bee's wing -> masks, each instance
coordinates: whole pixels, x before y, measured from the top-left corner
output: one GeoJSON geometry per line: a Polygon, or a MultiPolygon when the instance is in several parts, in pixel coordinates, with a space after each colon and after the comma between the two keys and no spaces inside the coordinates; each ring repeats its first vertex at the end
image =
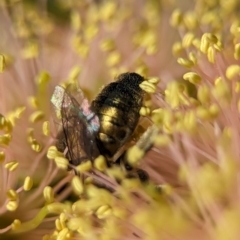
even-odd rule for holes
{"type": "Polygon", "coordinates": [[[56,145],[59,151],[66,153],[66,157],[68,158],[71,164],[76,165],[80,164],[83,161],[88,159],[92,160],[99,155],[98,149],[96,145],[95,138],[95,132],[92,128],[94,118],[97,117],[93,115],[90,119],[86,114],[87,111],[90,111],[88,102],[85,98],[80,88],[78,88],[74,85],[70,85],[67,89],[57,86],[52,96],[51,101],[55,107],[55,111],[61,125],[61,128],[57,137],[57,141],[56,145]]]}

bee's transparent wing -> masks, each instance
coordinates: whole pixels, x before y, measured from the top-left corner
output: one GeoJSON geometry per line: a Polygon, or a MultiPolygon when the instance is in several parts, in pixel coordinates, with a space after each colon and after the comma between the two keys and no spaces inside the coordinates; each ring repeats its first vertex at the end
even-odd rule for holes
{"type": "Polygon", "coordinates": [[[55,112],[59,121],[61,125],[60,130],[57,136],[57,141],[56,145],[59,151],[64,152],[70,163],[74,165],[79,165],[83,161],[88,160],[86,159],[92,160],[97,157],[99,153],[95,140],[95,132],[93,129],[93,119],[97,117],[93,115],[90,119],[86,112],[91,110],[89,110],[89,102],[85,99],[81,89],[76,87],[76,85],[72,84],[65,89],[59,86],[56,87],[51,99],[51,101],[55,108],[55,112]]]}

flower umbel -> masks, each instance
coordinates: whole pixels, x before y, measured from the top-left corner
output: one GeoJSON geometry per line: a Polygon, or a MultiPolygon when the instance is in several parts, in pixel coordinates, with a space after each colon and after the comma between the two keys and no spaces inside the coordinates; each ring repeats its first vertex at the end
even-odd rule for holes
{"type": "Polygon", "coordinates": [[[240,59],[238,1],[199,1],[195,2],[143,1],[72,1],[66,2],[57,1],[1,1],[0,6],[0,27],[2,35],[0,42],[0,165],[0,234],[3,239],[142,239],[194,239],[237,239],[240,231],[238,224],[240,218],[239,209],[239,142],[240,130],[239,118],[240,104],[239,95],[240,59]],[[86,161],[75,167],[76,176],[68,171],[68,159],[54,147],[56,132],[51,116],[50,97],[55,86],[63,82],[78,82],[88,98],[92,99],[99,87],[119,74],[127,71],[139,73],[150,80],[141,83],[141,88],[148,93],[140,112],[143,118],[134,134],[135,143],[127,152],[129,163],[148,172],[151,181],[143,183],[117,166],[109,168],[104,157],[100,156],[94,161],[86,161]],[[148,144],[137,141],[151,126],[158,130],[147,143],[155,144],[145,158],[144,148],[148,149],[148,144]]]}

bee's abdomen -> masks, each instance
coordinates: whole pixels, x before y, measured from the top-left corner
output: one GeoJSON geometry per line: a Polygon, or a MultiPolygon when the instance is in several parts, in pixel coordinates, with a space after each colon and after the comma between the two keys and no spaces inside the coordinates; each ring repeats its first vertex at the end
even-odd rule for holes
{"type": "Polygon", "coordinates": [[[96,113],[99,118],[100,126],[99,131],[97,135],[97,142],[99,147],[100,153],[111,157],[115,154],[117,150],[127,142],[135,129],[139,119],[139,111],[142,105],[143,97],[143,90],[138,86],[144,79],[139,75],[135,73],[124,73],[126,74],[121,74],[116,82],[111,83],[105,87],[102,91],[92,103],[92,110],[96,113]]]}

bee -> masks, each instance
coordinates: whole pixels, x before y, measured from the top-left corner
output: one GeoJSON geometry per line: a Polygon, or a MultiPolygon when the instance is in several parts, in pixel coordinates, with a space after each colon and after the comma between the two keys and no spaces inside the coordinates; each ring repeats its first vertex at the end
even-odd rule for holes
{"type": "Polygon", "coordinates": [[[139,86],[144,80],[144,78],[138,74],[134,73],[124,73],[118,77],[117,81],[113,82],[106,86],[91,104],[91,110],[98,116],[100,125],[98,131],[96,135],[96,142],[99,149],[100,153],[106,157],[109,161],[114,162],[117,152],[121,151],[122,147],[129,141],[138,123],[140,116],[139,112],[141,107],[143,103],[144,92],[139,86]]]}
{"type": "MultiPolygon", "coordinates": [[[[89,159],[93,161],[97,156],[102,155],[106,158],[108,166],[116,163],[120,163],[125,153],[125,145],[129,142],[136,127],[139,121],[140,116],[139,111],[142,106],[144,97],[144,92],[139,85],[144,81],[143,77],[136,73],[124,73],[119,75],[116,81],[107,85],[90,104],[83,94],[80,88],[73,84],[69,86],[65,89],[59,86],[56,87],[51,99],[54,106],[56,114],[60,119],[61,123],[60,126],[61,128],[57,136],[56,146],[59,151],[64,153],[71,165],[77,166],[82,162],[89,159]]],[[[140,178],[144,175],[142,170],[138,170],[140,178]]],[[[130,166],[125,163],[126,169],[132,170],[130,166]]],[[[142,179],[147,179],[145,175],[142,179]]]]}

